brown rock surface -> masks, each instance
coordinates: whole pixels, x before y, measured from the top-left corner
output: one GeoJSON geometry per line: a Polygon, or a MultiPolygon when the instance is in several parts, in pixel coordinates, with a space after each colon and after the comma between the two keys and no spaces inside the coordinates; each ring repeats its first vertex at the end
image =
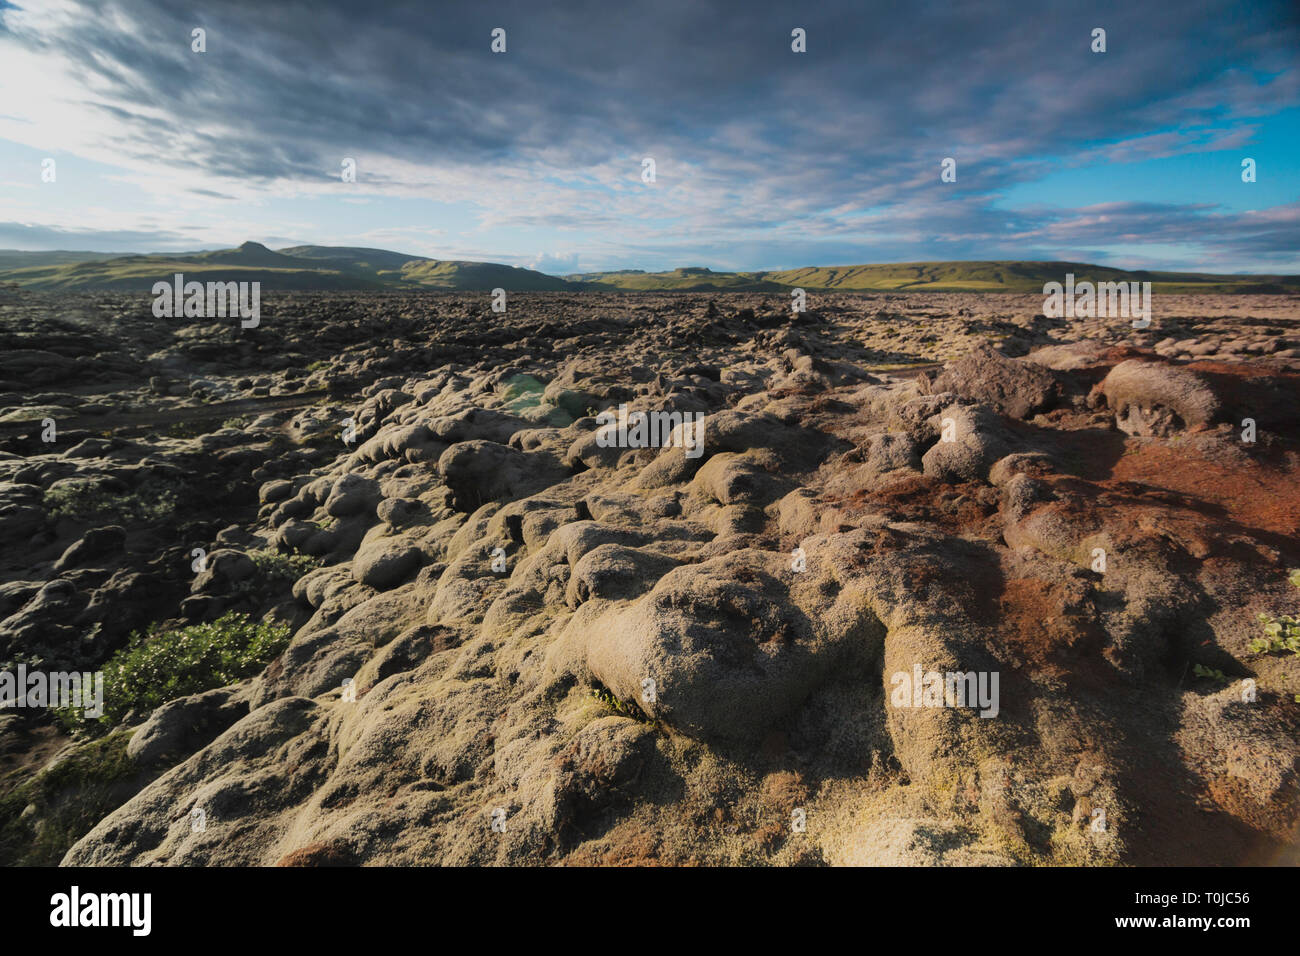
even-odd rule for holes
{"type": "MultiPolygon", "coordinates": [[[[111,347],[201,379],[223,405],[122,387],[95,397],[122,403],[94,426],[114,440],[95,445],[70,384],[51,366],[35,382],[41,406],[71,409],[54,450],[12,423],[0,435],[0,520],[22,530],[28,545],[0,559],[0,657],[97,668],[144,623],[201,621],[233,608],[291,626],[289,647],[255,678],[125,720],[152,761],[174,761],[158,779],[140,779],[65,854],[66,863],[227,865],[798,863],[956,865],[1260,862],[1286,851],[1300,822],[1295,742],[1300,657],[1251,650],[1261,614],[1294,614],[1300,600],[1286,573],[1300,563],[1300,362],[1233,351],[1243,309],[1297,337],[1300,309],[1289,297],[1169,297],[1165,317],[1144,332],[1098,320],[1042,322],[1038,296],[824,294],[805,315],[783,320],[779,295],[517,295],[501,317],[471,293],[292,294],[269,298],[258,335],[150,320],[144,301],[135,334],[111,347]],[[650,414],[704,414],[702,447],[600,447],[595,415],[623,404],[650,414]],[[123,547],[64,553],[94,527],[123,527],[123,547]],[[93,515],[75,513],[42,490],[72,479],[93,515]],[[190,571],[195,546],[215,559],[207,572],[190,571]],[[263,551],[297,563],[277,578],[263,551]],[[178,719],[216,712],[193,734],[178,719]],[[193,806],[207,808],[206,830],[190,827],[193,806]]],[[[15,307],[24,350],[56,347],[35,296],[15,307]]]]}

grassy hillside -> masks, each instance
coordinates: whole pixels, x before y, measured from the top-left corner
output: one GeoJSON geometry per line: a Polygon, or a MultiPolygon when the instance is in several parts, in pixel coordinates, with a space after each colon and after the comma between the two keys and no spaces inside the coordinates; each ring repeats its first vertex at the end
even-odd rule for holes
{"type": "Polygon", "coordinates": [[[266,290],[419,288],[476,291],[502,288],[512,291],[565,291],[596,290],[705,292],[783,292],[796,287],[811,291],[901,292],[905,291],[1041,293],[1046,282],[1062,282],[1069,272],[1079,281],[1150,281],[1156,293],[1300,293],[1300,275],[1223,275],[1169,272],[1126,271],[1083,263],[1018,261],[937,262],[811,267],[767,272],[716,272],[700,266],[655,273],[635,270],[557,276],[497,263],[430,259],[386,250],[358,247],[295,246],[276,251],[250,241],[237,248],[194,253],[111,256],[103,253],[0,251],[0,281],[44,291],[98,289],[147,292],[156,280],[170,280],[177,271],[196,281],[260,281],[266,290]]]}
{"type": "Polygon", "coordinates": [[[282,270],[296,270],[312,267],[298,259],[275,251],[259,243],[253,242],[246,242],[234,249],[217,250],[195,254],[188,254],[183,257],[201,264],[226,265],[247,268],[262,268],[282,270]]]}
{"type": "Polygon", "coordinates": [[[651,273],[635,270],[577,275],[566,277],[571,281],[578,282],[589,288],[637,291],[672,290],[677,291],[781,291],[788,287],[778,282],[764,279],[760,273],[716,273],[704,267],[677,268],[670,272],[651,273]]]}
{"type": "Polygon", "coordinates": [[[784,285],[820,289],[890,291],[922,288],[933,291],[1040,291],[1045,281],[1061,281],[1067,271],[1075,271],[1076,279],[1117,280],[1123,277],[1122,271],[1078,264],[1013,262],[939,262],[825,267],[811,267],[768,273],[769,278],[784,285]]]}
{"type": "Polygon", "coordinates": [[[176,272],[183,273],[187,281],[259,281],[265,289],[349,289],[382,288],[381,282],[352,274],[302,267],[265,267],[254,263],[224,262],[199,255],[190,259],[165,256],[128,256],[93,262],[17,269],[0,272],[0,281],[13,281],[25,288],[47,291],[66,291],[96,289],[124,291],[149,291],[155,282],[162,280],[171,281],[176,272]]]}
{"type": "Polygon", "coordinates": [[[413,260],[406,263],[393,278],[401,284],[440,289],[488,290],[498,288],[514,291],[560,291],[581,288],[565,279],[526,269],[493,263],[441,260],[413,260]]]}
{"type": "Polygon", "coordinates": [[[803,268],[762,274],[769,280],[788,286],[849,291],[966,291],[1041,292],[1046,282],[1063,282],[1066,273],[1073,273],[1077,282],[1152,281],[1153,292],[1300,291],[1300,276],[1240,276],[1138,271],[1133,272],[1083,263],[1067,262],[988,261],[984,262],[937,262],[803,268]]]}
{"type": "Polygon", "coordinates": [[[714,273],[707,269],[680,269],[656,274],[637,271],[579,274],[567,277],[592,287],[630,290],[729,291],[770,291],[790,289],[883,292],[900,291],[1041,293],[1046,282],[1063,282],[1066,274],[1072,272],[1077,281],[1152,281],[1153,292],[1300,292],[1300,276],[1236,276],[1144,271],[1132,272],[1082,263],[1013,261],[961,262],[963,261],[814,267],[755,273],[714,273]]]}
{"type": "Polygon", "coordinates": [[[578,287],[562,279],[526,269],[491,263],[432,260],[384,250],[343,247],[297,246],[276,252],[259,243],[247,242],[234,249],[172,255],[129,255],[75,262],[28,265],[0,270],[0,282],[16,282],[23,287],[43,291],[96,289],[148,291],[157,280],[171,280],[176,272],[183,273],[188,281],[260,281],[265,290],[344,289],[372,289],[414,287],[475,290],[564,290],[578,287]]]}
{"type": "Polygon", "coordinates": [[[83,251],[34,251],[0,250],[0,272],[16,269],[103,260],[117,257],[120,253],[102,253],[83,251]]]}
{"type": "Polygon", "coordinates": [[[328,268],[374,275],[384,272],[399,272],[406,263],[416,261],[428,261],[424,257],[378,249],[359,247],[335,247],[304,245],[278,250],[282,255],[328,268]]]}

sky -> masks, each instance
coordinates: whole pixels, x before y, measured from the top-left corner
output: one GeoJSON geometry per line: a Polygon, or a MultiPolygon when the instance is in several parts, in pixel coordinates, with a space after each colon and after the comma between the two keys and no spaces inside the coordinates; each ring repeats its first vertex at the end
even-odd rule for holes
{"type": "Polygon", "coordinates": [[[149,252],[223,248],[254,240],[275,248],[299,244],[370,246],[430,257],[504,262],[555,273],[693,266],[750,271],[821,265],[966,259],[1069,260],[1124,268],[1300,274],[1300,3],[1233,0],[1126,2],[711,2],[704,0],[401,3],[130,0],[0,0],[0,248],[149,252]],[[1244,159],[1255,161],[1256,181],[1242,182],[1244,159]],[[794,29],[804,30],[806,53],[792,50],[794,29]],[[941,180],[947,158],[955,160],[956,182],[941,180]],[[344,159],[355,160],[355,183],[342,177],[344,159]],[[491,50],[497,28],[505,30],[505,52],[491,50]],[[1105,52],[1093,52],[1096,28],[1105,29],[1105,52]],[[193,50],[195,29],[204,30],[205,52],[193,50]],[[654,160],[654,182],[642,177],[646,158],[654,160]]]}

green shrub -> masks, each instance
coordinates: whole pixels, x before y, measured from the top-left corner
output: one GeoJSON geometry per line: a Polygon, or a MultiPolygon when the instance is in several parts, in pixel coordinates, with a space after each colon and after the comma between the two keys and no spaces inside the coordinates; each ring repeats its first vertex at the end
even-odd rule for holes
{"type": "Polygon", "coordinates": [[[166,631],[155,630],[132,635],[127,646],[115,654],[104,667],[104,712],[101,720],[111,725],[118,723],[129,710],[149,711],[170,700],[228,685],[257,673],[289,644],[289,627],[251,621],[247,615],[230,612],[214,621],[166,631]]]}
{"type": "Polygon", "coordinates": [[[1194,664],[1193,669],[1194,675],[1201,678],[1206,678],[1215,680],[1221,683],[1225,683],[1230,680],[1225,673],[1220,670],[1207,667],[1200,664],[1194,664]]]}
{"type": "Polygon", "coordinates": [[[653,720],[636,704],[630,701],[623,701],[602,685],[598,685],[590,690],[590,696],[601,703],[617,715],[630,718],[642,723],[657,725],[657,720],[653,720]]]}
{"type": "Polygon", "coordinates": [[[193,438],[208,434],[215,430],[210,421],[199,420],[197,421],[184,421],[172,423],[161,429],[161,433],[167,437],[181,439],[193,438]]]}
{"type": "Polygon", "coordinates": [[[155,478],[147,479],[131,492],[113,492],[94,479],[78,478],[63,481],[45,491],[43,497],[44,508],[53,519],[66,518],[85,522],[158,523],[171,519],[178,507],[179,489],[177,485],[155,478]]]}
{"type": "Polygon", "coordinates": [[[121,496],[112,493],[90,479],[74,479],[60,484],[45,491],[43,497],[44,509],[54,518],[68,517],[73,519],[89,521],[120,507],[121,496]]]}
{"type": "Polygon", "coordinates": [[[272,579],[296,581],[298,578],[321,565],[320,560],[309,555],[297,553],[287,554],[267,549],[260,549],[246,552],[263,576],[272,579]]]}
{"type": "MultiPolygon", "coordinates": [[[[1254,653],[1266,653],[1288,651],[1300,657],[1300,619],[1285,615],[1277,618],[1261,613],[1258,618],[1262,626],[1264,636],[1251,641],[1248,649],[1254,653]]],[[[1289,581],[1293,586],[1300,590],[1300,569],[1292,569],[1289,573],[1289,581]]]]}
{"type": "Polygon", "coordinates": [[[0,865],[55,866],[70,847],[104,817],[158,775],[158,771],[141,771],[125,753],[131,732],[119,731],[103,738],[77,745],[71,753],[46,769],[7,790],[0,781],[0,865]],[[28,815],[23,814],[30,805],[34,810],[28,815]]]}

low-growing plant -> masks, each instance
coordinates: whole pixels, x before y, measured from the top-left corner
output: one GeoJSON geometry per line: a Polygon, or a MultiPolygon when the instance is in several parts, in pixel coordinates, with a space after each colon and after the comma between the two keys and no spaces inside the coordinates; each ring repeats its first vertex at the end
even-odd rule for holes
{"type": "Polygon", "coordinates": [[[162,430],[163,434],[170,438],[184,439],[198,437],[210,433],[213,429],[210,423],[202,421],[194,421],[186,422],[182,421],[173,423],[167,426],[162,430]]]}
{"type": "Polygon", "coordinates": [[[261,574],[267,578],[278,580],[296,580],[303,575],[321,566],[319,559],[309,555],[298,553],[288,554],[268,549],[260,549],[247,552],[261,574]]]}
{"type": "Polygon", "coordinates": [[[126,647],[116,653],[104,667],[104,709],[101,721],[114,726],[131,710],[150,711],[169,701],[233,683],[257,673],[284,650],[291,638],[288,626],[253,621],[245,614],[230,612],[214,621],[168,630],[153,629],[132,634],[126,647]]]}
{"type": "MultiPolygon", "coordinates": [[[[1249,650],[1253,653],[1289,652],[1300,657],[1300,620],[1293,616],[1285,615],[1277,617],[1262,613],[1257,616],[1263,631],[1263,637],[1252,640],[1249,645],[1249,650]]],[[[1288,579],[1293,587],[1300,589],[1300,569],[1291,569],[1288,579]]]]}
{"type": "Polygon", "coordinates": [[[591,697],[603,704],[618,715],[632,719],[642,723],[657,725],[657,720],[653,720],[642,711],[635,703],[623,701],[603,686],[597,686],[591,690],[591,697]]]}
{"type": "Polygon", "coordinates": [[[103,738],[82,743],[53,765],[5,791],[6,780],[0,784],[0,860],[6,865],[56,866],[70,847],[104,817],[161,771],[142,770],[126,753],[130,731],[118,731],[103,738]]]}
{"type": "Polygon", "coordinates": [[[109,521],[139,523],[157,523],[168,520],[173,516],[178,506],[179,490],[176,485],[157,478],[147,479],[128,492],[114,492],[95,480],[87,478],[78,478],[64,481],[46,490],[43,496],[43,506],[53,519],[66,518],[86,522],[109,521]]]}
{"type": "Polygon", "coordinates": [[[88,479],[76,479],[48,489],[43,494],[43,505],[52,518],[70,517],[79,520],[89,520],[115,506],[115,496],[96,483],[88,479]]]}
{"type": "Polygon", "coordinates": [[[1229,678],[1220,670],[1210,668],[1200,664],[1193,665],[1193,672],[1197,677],[1213,679],[1223,683],[1229,682],[1229,678]]]}

